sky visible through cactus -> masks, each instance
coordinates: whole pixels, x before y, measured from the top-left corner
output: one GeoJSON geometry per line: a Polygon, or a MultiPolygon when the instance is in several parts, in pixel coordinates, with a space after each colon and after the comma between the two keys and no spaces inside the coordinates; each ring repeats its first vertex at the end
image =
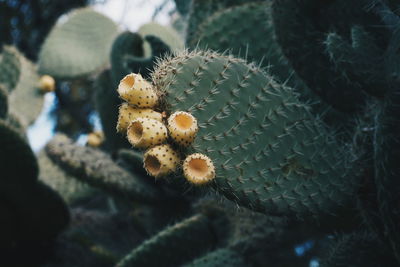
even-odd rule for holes
{"type": "MultiPolygon", "coordinates": [[[[129,30],[135,32],[141,25],[146,23],[153,19],[157,22],[163,25],[167,25],[170,19],[169,14],[174,8],[174,1],[168,1],[163,7],[163,0],[110,0],[103,3],[95,3],[92,5],[95,10],[109,17],[120,25],[121,30],[129,30]],[[162,7],[156,14],[155,11],[158,7],[162,7]],[[133,12],[136,16],[132,16],[133,12]]],[[[42,112],[35,122],[29,127],[28,132],[29,143],[34,151],[37,152],[41,150],[44,146],[55,134],[55,118],[51,116],[51,112],[55,109],[57,104],[54,93],[47,93],[45,99],[45,103],[42,112]]],[[[90,119],[95,130],[100,130],[101,127],[97,113],[92,113],[90,119]]],[[[84,145],[87,139],[87,134],[81,134],[77,140],[77,143],[84,145]]],[[[58,20],[62,22],[63,16],[58,20]]]]}

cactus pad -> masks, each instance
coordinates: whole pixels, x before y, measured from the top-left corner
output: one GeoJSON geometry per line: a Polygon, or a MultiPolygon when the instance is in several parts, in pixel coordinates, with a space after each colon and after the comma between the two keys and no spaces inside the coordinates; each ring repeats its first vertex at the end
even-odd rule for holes
{"type": "Polygon", "coordinates": [[[308,106],[300,102],[293,90],[279,84],[270,76],[254,66],[231,56],[224,56],[208,52],[186,52],[162,61],[152,76],[154,84],[165,96],[165,105],[169,111],[180,110],[190,112],[199,122],[199,131],[193,146],[194,151],[210,157],[215,166],[216,175],[215,182],[216,188],[226,196],[247,207],[263,212],[281,214],[291,213],[301,216],[329,213],[346,203],[351,196],[356,180],[344,159],[344,152],[317,118],[310,113],[308,106]]]}
{"type": "Polygon", "coordinates": [[[89,8],[76,9],[67,15],[67,21],[55,25],[42,46],[39,57],[39,70],[41,74],[47,74],[59,79],[70,79],[87,75],[99,69],[107,64],[112,43],[117,33],[117,26],[112,20],[89,8]]]}

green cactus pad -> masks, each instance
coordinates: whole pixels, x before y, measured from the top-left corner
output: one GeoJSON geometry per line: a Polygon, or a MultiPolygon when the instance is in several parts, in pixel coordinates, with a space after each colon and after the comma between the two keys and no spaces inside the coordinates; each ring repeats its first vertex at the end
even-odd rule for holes
{"type": "Polygon", "coordinates": [[[37,181],[38,171],[38,165],[35,156],[30,147],[23,137],[11,126],[6,122],[0,119],[0,145],[1,149],[0,154],[0,168],[2,172],[0,180],[0,187],[5,188],[12,185],[24,184],[27,186],[32,185],[37,181]]]}
{"type": "Polygon", "coordinates": [[[226,248],[221,248],[223,249],[218,249],[203,256],[195,260],[191,263],[183,265],[186,267],[219,267],[223,266],[238,267],[249,266],[245,262],[241,255],[237,252],[226,248]]]}
{"type": "MultiPolygon", "coordinates": [[[[113,43],[111,53],[111,71],[113,82],[116,87],[120,80],[126,75],[130,73],[125,64],[125,58],[128,56],[143,57],[144,53],[143,48],[143,40],[140,34],[126,31],[118,35],[118,36],[113,43]]],[[[116,90],[112,90],[116,93],[117,95],[116,90]]]]}
{"type": "MultiPolygon", "coordinates": [[[[216,12],[224,9],[238,5],[245,4],[249,2],[248,0],[192,0],[192,3],[190,7],[189,13],[189,17],[186,36],[186,44],[188,45],[193,43],[193,39],[198,29],[202,22],[216,12]]],[[[262,2],[259,0],[253,0],[250,2],[262,2]]]]}
{"type": "MultiPolygon", "coordinates": [[[[162,41],[173,51],[177,51],[182,50],[184,46],[184,42],[180,36],[173,28],[161,25],[157,23],[152,22],[141,26],[138,30],[138,32],[143,38],[149,35],[152,35],[159,38],[162,41]]],[[[145,56],[148,57],[152,55],[150,43],[146,42],[145,44],[145,56]]]]}
{"type": "Polygon", "coordinates": [[[333,213],[348,202],[354,191],[357,180],[348,163],[344,151],[318,119],[312,116],[307,105],[301,103],[293,90],[279,84],[270,76],[254,66],[246,64],[243,60],[208,52],[183,53],[161,61],[153,76],[154,85],[165,95],[164,104],[169,112],[178,110],[190,112],[197,120],[200,128],[192,150],[206,155],[211,158],[216,169],[215,185],[218,191],[240,204],[255,210],[271,214],[290,214],[305,218],[310,215],[333,213]]]}
{"type": "Polygon", "coordinates": [[[8,91],[4,86],[0,84],[0,119],[5,119],[7,115],[8,111],[8,91]]]}
{"type": "Polygon", "coordinates": [[[145,78],[149,78],[150,74],[155,66],[156,60],[161,57],[165,57],[170,51],[170,49],[168,45],[164,43],[161,39],[155,36],[149,35],[144,38],[149,44],[151,48],[152,53],[150,57],[143,58],[127,55],[124,60],[124,64],[129,72],[130,73],[139,73],[145,78]]]}
{"type": "Polygon", "coordinates": [[[69,212],[68,208],[60,196],[48,186],[39,181],[21,197],[17,200],[14,200],[15,205],[18,209],[19,218],[23,218],[24,222],[24,226],[22,230],[24,234],[22,238],[30,241],[51,240],[55,238],[68,224],[69,220],[69,212]]]}
{"type": "Polygon", "coordinates": [[[381,104],[378,115],[376,117],[374,139],[373,143],[374,147],[375,182],[377,194],[378,213],[377,217],[381,225],[378,233],[380,238],[391,247],[399,263],[400,261],[400,233],[396,230],[397,224],[400,218],[400,207],[399,209],[400,197],[398,190],[400,187],[400,182],[399,178],[400,172],[400,168],[398,161],[400,154],[400,121],[399,117],[400,111],[400,96],[398,88],[396,88],[386,95],[384,100],[381,104]]]}
{"type": "Polygon", "coordinates": [[[0,231],[1,240],[0,244],[0,248],[3,248],[11,245],[17,240],[20,238],[19,226],[18,222],[18,218],[12,206],[6,201],[2,198],[0,196],[0,226],[1,224],[0,231]]]}
{"type": "Polygon", "coordinates": [[[120,149],[118,152],[118,158],[122,160],[128,164],[130,168],[134,170],[136,174],[137,173],[141,173],[143,175],[148,175],[144,168],[143,167],[143,153],[135,150],[129,149],[120,149]]]}
{"type": "Polygon", "coordinates": [[[37,73],[37,69],[35,65],[23,56],[21,54],[19,58],[20,62],[20,67],[21,73],[17,84],[16,85],[14,90],[10,93],[9,98],[10,107],[9,108],[9,112],[16,115],[24,128],[27,128],[30,124],[34,122],[42,110],[44,98],[38,87],[40,78],[37,73]]]}
{"type": "Polygon", "coordinates": [[[47,74],[59,79],[72,79],[90,74],[107,64],[112,43],[117,33],[117,26],[112,20],[101,14],[89,8],[84,8],[75,10],[68,14],[65,22],[61,22],[55,25],[46,39],[41,49],[39,56],[39,72],[42,74],[47,74]]]}
{"type": "Polygon", "coordinates": [[[234,55],[244,57],[249,61],[260,63],[264,66],[270,66],[270,72],[282,81],[288,80],[290,73],[290,67],[285,59],[281,50],[275,39],[275,37],[271,14],[271,3],[267,3],[263,4],[255,2],[226,9],[215,13],[200,25],[197,33],[190,46],[191,47],[198,45],[199,48],[208,48],[219,52],[223,52],[228,50],[234,55]],[[243,18],[247,21],[243,24],[243,18]],[[259,40],[262,36],[262,41],[259,40]]]}
{"type": "Polygon", "coordinates": [[[180,14],[184,16],[188,14],[189,10],[190,10],[191,0],[175,0],[176,9],[177,9],[180,14]]]}
{"type": "Polygon", "coordinates": [[[153,267],[160,266],[161,261],[164,267],[173,266],[178,266],[186,261],[189,261],[202,253],[214,243],[214,235],[207,217],[203,215],[195,215],[163,230],[151,238],[147,240],[121,260],[116,267],[141,266],[153,267]]]}
{"type": "Polygon", "coordinates": [[[38,156],[38,161],[40,169],[39,180],[49,186],[54,190],[60,194],[60,195],[67,204],[72,205],[83,199],[85,199],[90,196],[97,191],[88,185],[74,178],[66,173],[58,166],[51,161],[48,157],[45,151],[41,151],[38,156]]]}
{"type": "Polygon", "coordinates": [[[46,145],[47,155],[65,171],[77,178],[93,186],[98,187],[110,192],[134,201],[137,200],[152,202],[157,201],[161,196],[161,192],[144,181],[139,177],[134,176],[119,166],[106,154],[100,150],[88,147],[81,147],[73,144],[72,140],[63,135],[59,135],[46,145]]]}
{"type": "Polygon", "coordinates": [[[393,256],[383,249],[378,249],[381,245],[375,235],[370,233],[355,232],[348,234],[342,234],[334,237],[334,240],[331,240],[328,249],[321,257],[320,266],[323,267],[355,267],[362,266],[369,267],[382,266],[383,261],[385,266],[397,266],[393,256]]]}
{"type": "Polygon", "coordinates": [[[339,110],[347,112],[353,112],[359,110],[364,105],[365,97],[361,87],[344,76],[337,70],[334,67],[325,51],[324,40],[326,36],[329,32],[335,31],[341,35],[346,36],[353,25],[368,25],[367,31],[372,30],[382,22],[374,14],[367,12],[365,7],[368,5],[368,0],[352,1],[338,0],[340,1],[296,0],[275,0],[272,6],[273,21],[278,42],[281,46],[283,52],[290,62],[297,73],[314,93],[320,96],[323,100],[339,110]]]}
{"type": "Polygon", "coordinates": [[[116,128],[116,121],[118,121],[118,117],[119,107],[121,105],[121,101],[119,97],[116,89],[117,85],[113,83],[110,70],[107,70],[100,74],[94,84],[95,90],[95,106],[100,118],[103,130],[105,137],[105,148],[111,152],[114,152],[121,148],[127,148],[131,146],[125,137],[117,133],[116,128]]]}
{"type": "Polygon", "coordinates": [[[2,54],[0,54],[0,84],[3,84],[7,89],[10,93],[14,89],[19,79],[20,73],[21,72],[20,65],[20,55],[16,48],[9,46],[4,46],[2,54]]]}
{"type": "Polygon", "coordinates": [[[332,33],[328,34],[325,41],[326,49],[328,53],[330,61],[333,63],[337,71],[340,72],[343,77],[356,86],[361,88],[372,95],[382,97],[387,90],[387,82],[385,73],[385,67],[382,58],[383,51],[379,49],[374,38],[361,27],[359,26],[354,26],[351,30],[352,39],[350,43],[337,33],[332,33]]]}

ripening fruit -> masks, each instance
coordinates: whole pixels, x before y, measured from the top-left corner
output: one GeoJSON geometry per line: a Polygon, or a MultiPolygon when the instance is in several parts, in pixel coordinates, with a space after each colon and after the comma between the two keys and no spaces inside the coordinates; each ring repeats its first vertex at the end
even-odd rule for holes
{"type": "Polygon", "coordinates": [[[162,145],[156,146],[152,148],[145,152],[144,157],[144,167],[148,174],[156,178],[167,175],[175,171],[178,165],[179,161],[178,153],[173,150],[169,144],[162,145]]]}
{"type": "Polygon", "coordinates": [[[199,153],[189,155],[183,162],[183,167],[184,177],[191,183],[195,185],[200,185],[207,184],[215,178],[215,169],[212,160],[208,157],[204,155],[199,153]]]}
{"type": "Polygon", "coordinates": [[[104,136],[103,132],[99,131],[95,131],[88,134],[87,143],[88,146],[95,147],[99,147],[104,141],[104,136]]]}
{"type": "Polygon", "coordinates": [[[167,129],[164,124],[158,121],[153,119],[143,118],[139,118],[132,121],[129,125],[127,131],[127,137],[129,142],[134,146],[138,148],[146,148],[163,143],[167,138],[167,129]]]}
{"type": "Polygon", "coordinates": [[[151,109],[141,108],[135,108],[126,103],[124,103],[120,106],[119,111],[119,113],[117,127],[117,131],[120,132],[126,132],[127,129],[130,123],[134,120],[140,118],[147,118],[156,120],[162,122],[162,114],[151,109]]]}
{"type": "Polygon", "coordinates": [[[189,146],[194,140],[198,131],[198,127],[196,118],[189,113],[181,111],[179,111],[172,114],[168,119],[168,128],[170,135],[176,143],[182,146],[189,146]]]}
{"type": "Polygon", "coordinates": [[[55,82],[54,78],[48,75],[44,75],[40,77],[39,83],[39,87],[40,89],[43,93],[52,92],[55,90],[55,82]]]}
{"type": "Polygon", "coordinates": [[[154,107],[157,103],[158,99],[156,92],[153,87],[149,82],[142,78],[143,77],[139,74],[132,73],[125,76],[120,82],[118,88],[118,92],[121,98],[128,102],[130,104],[140,108],[150,108],[154,107]]]}

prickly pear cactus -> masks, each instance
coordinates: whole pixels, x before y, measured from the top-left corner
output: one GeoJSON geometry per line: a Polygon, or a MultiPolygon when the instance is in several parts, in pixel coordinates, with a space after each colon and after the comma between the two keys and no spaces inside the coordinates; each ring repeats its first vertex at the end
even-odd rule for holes
{"type": "Polygon", "coordinates": [[[222,249],[218,249],[207,254],[202,257],[198,258],[192,262],[188,264],[185,264],[184,267],[209,267],[228,266],[235,267],[246,266],[245,260],[235,251],[229,249],[223,248],[222,249]]]}
{"type": "MultiPolygon", "coordinates": [[[[195,35],[200,25],[205,19],[209,17],[216,12],[237,5],[245,4],[249,2],[248,0],[192,0],[189,11],[189,16],[186,34],[186,45],[192,44],[192,39],[195,35]]],[[[258,0],[254,0],[253,2],[261,2],[258,0]]]]}
{"type": "MultiPolygon", "coordinates": [[[[69,217],[68,209],[63,201],[55,192],[45,185],[38,181],[39,168],[35,156],[29,146],[21,135],[11,126],[4,121],[0,120],[0,144],[1,148],[0,155],[0,164],[2,171],[2,175],[0,179],[0,203],[3,209],[13,208],[8,221],[3,226],[10,230],[14,229],[15,231],[11,233],[11,240],[7,243],[0,242],[0,246],[8,248],[29,242],[48,242],[55,238],[59,232],[65,228],[68,223],[69,217]]],[[[7,212],[1,216],[8,216],[7,212]]]]}
{"type": "MultiPolygon", "coordinates": [[[[361,109],[365,102],[364,88],[371,85],[358,80],[356,84],[352,78],[341,74],[341,68],[335,69],[335,66],[330,61],[324,42],[326,35],[331,32],[335,32],[347,39],[348,33],[353,25],[366,25],[368,31],[375,31],[373,25],[381,23],[375,14],[371,12],[367,13],[368,0],[354,1],[324,1],[324,2],[313,0],[302,1],[298,0],[278,0],[273,2],[272,7],[273,21],[278,42],[281,47],[283,52],[290,62],[297,73],[304,81],[311,90],[325,101],[341,111],[348,112],[353,112],[361,109]],[[309,59],[313,59],[310,65],[309,59]]],[[[384,34],[385,29],[382,29],[381,34],[384,34]]]]}
{"type": "Polygon", "coordinates": [[[42,110],[44,97],[43,96],[39,89],[39,80],[40,78],[37,72],[37,66],[20,54],[19,57],[20,67],[21,73],[15,87],[9,95],[9,101],[10,105],[9,110],[10,113],[16,115],[19,119],[20,123],[26,128],[36,120],[42,110]]]}
{"type": "Polygon", "coordinates": [[[176,266],[185,262],[185,261],[197,256],[204,252],[214,241],[213,230],[207,217],[201,214],[197,214],[181,222],[171,226],[165,229],[135,249],[120,261],[117,265],[117,267],[139,266],[159,266],[160,262],[160,259],[164,259],[163,266],[176,266]],[[174,248],[167,256],[164,250],[172,246],[174,248]]]}
{"type": "Polygon", "coordinates": [[[118,84],[118,83],[123,77],[131,72],[127,67],[125,62],[127,56],[142,57],[144,56],[143,45],[143,40],[140,34],[126,31],[117,36],[113,43],[110,55],[111,67],[112,75],[114,84],[118,84]]]}
{"type": "Polygon", "coordinates": [[[162,61],[153,74],[153,82],[165,97],[165,106],[168,111],[180,110],[189,112],[198,120],[200,129],[193,145],[193,150],[205,154],[211,158],[216,168],[215,186],[219,192],[242,205],[258,211],[277,214],[290,214],[302,217],[331,213],[347,203],[354,192],[357,181],[357,174],[344,156],[344,150],[319,120],[311,114],[308,106],[300,102],[293,90],[277,83],[274,78],[256,67],[231,56],[223,56],[208,52],[193,52],[180,54],[162,61]]]}
{"type": "Polygon", "coordinates": [[[20,56],[18,51],[14,47],[8,46],[4,46],[0,55],[0,84],[3,84],[8,91],[11,91],[16,85],[19,79],[21,69],[19,58],[20,56]]]}
{"type": "Polygon", "coordinates": [[[117,33],[117,26],[112,20],[89,8],[73,10],[67,17],[67,21],[55,25],[42,46],[39,57],[39,72],[43,74],[47,74],[60,79],[70,79],[85,76],[99,69],[107,64],[112,43],[117,33]]]}
{"type": "Polygon", "coordinates": [[[41,111],[43,103],[43,96],[38,88],[39,82],[36,65],[27,59],[15,48],[11,46],[4,46],[3,51],[0,57],[0,87],[2,88],[3,94],[7,94],[7,103],[1,107],[3,111],[6,110],[15,117],[18,118],[19,123],[25,128],[35,120],[41,111]]]}
{"type": "Polygon", "coordinates": [[[4,119],[7,115],[8,109],[8,92],[4,85],[0,85],[0,119],[4,119]]]}
{"type": "Polygon", "coordinates": [[[245,58],[250,62],[252,61],[266,67],[270,66],[270,72],[282,81],[288,80],[290,73],[290,68],[276,40],[272,21],[271,8],[271,3],[260,3],[254,2],[227,8],[215,13],[200,24],[195,36],[191,41],[190,47],[198,47],[204,49],[208,48],[220,52],[229,51],[231,54],[245,58]],[[243,18],[246,18],[246,23],[243,23],[243,18]],[[259,41],[262,36],[262,42],[259,41]]]}
{"type": "MultiPolygon", "coordinates": [[[[165,26],[160,25],[160,24],[152,22],[153,23],[148,23],[143,25],[138,29],[138,33],[144,38],[149,35],[152,35],[157,37],[169,47],[173,51],[178,51],[183,49],[184,45],[183,40],[177,32],[172,28],[165,26]]],[[[153,53],[149,43],[145,43],[145,56],[149,57],[153,53]]]]}

